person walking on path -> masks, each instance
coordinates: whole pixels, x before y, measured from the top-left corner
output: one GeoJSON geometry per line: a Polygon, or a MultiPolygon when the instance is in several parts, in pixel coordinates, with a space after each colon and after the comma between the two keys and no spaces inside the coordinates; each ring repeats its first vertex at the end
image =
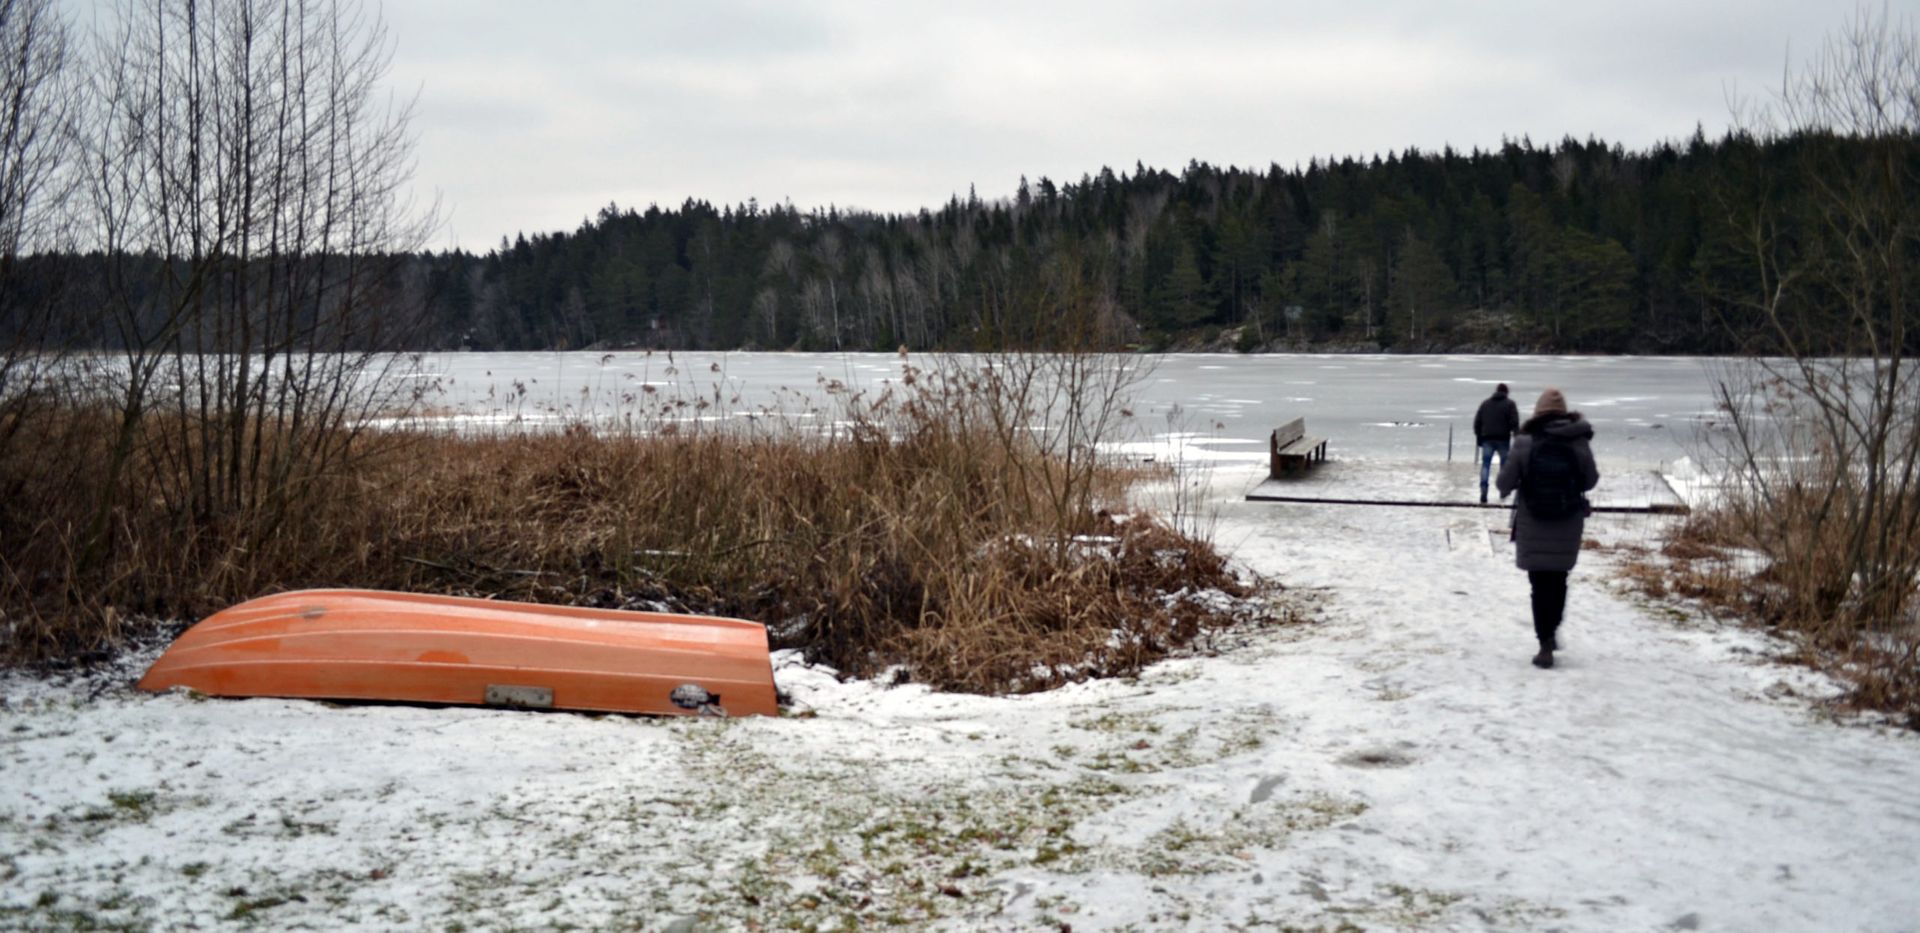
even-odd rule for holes
{"type": "Polygon", "coordinates": [[[1517,405],[1509,397],[1509,387],[1501,382],[1492,395],[1481,403],[1474,418],[1473,427],[1478,447],[1480,462],[1479,483],[1481,504],[1488,503],[1489,474],[1494,455],[1498,453],[1503,471],[1508,461],[1511,441],[1514,433],[1521,425],[1517,405]]]}
{"type": "Polygon", "coordinates": [[[1541,393],[1532,416],[1523,426],[1495,481],[1502,499],[1518,490],[1513,522],[1517,566],[1528,573],[1531,590],[1531,607],[1539,651],[1531,663],[1543,669],[1553,667],[1557,630],[1564,615],[1568,577],[1577,560],[1589,506],[1584,494],[1596,486],[1600,476],[1589,444],[1595,431],[1578,411],[1570,412],[1563,393],[1550,387],[1541,393]]]}

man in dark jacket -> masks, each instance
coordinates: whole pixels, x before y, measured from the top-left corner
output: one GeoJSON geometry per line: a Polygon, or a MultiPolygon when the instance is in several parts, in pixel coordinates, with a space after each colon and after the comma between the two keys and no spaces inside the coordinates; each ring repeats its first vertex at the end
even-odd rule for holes
{"type": "Polygon", "coordinates": [[[1480,503],[1488,502],[1489,471],[1495,454],[1499,455],[1503,471],[1508,460],[1511,440],[1520,423],[1517,405],[1510,399],[1508,385],[1500,383],[1493,394],[1481,403],[1474,418],[1473,427],[1477,442],[1480,461],[1480,503]]]}
{"type": "Polygon", "coordinates": [[[1569,412],[1563,393],[1551,387],[1541,394],[1532,417],[1521,427],[1521,433],[1496,480],[1502,498],[1521,488],[1514,509],[1514,535],[1517,567],[1528,572],[1531,589],[1531,606],[1539,650],[1532,663],[1539,668],[1552,668],[1557,629],[1564,615],[1568,574],[1575,565],[1583,536],[1586,507],[1583,494],[1598,484],[1599,475],[1590,446],[1594,427],[1577,412],[1569,412]],[[1551,456],[1571,468],[1567,478],[1581,491],[1577,507],[1561,518],[1536,517],[1528,503],[1531,497],[1524,488],[1535,453],[1550,444],[1565,446],[1551,456]]]}

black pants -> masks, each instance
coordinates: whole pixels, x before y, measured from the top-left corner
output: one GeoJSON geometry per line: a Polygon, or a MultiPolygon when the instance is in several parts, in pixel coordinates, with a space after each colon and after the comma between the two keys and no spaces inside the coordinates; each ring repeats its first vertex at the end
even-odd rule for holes
{"type": "Polygon", "coordinates": [[[1567,593],[1568,571],[1527,571],[1531,587],[1531,603],[1536,636],[1544,644],[1551,643],[1563,618],[1567,593]]]}

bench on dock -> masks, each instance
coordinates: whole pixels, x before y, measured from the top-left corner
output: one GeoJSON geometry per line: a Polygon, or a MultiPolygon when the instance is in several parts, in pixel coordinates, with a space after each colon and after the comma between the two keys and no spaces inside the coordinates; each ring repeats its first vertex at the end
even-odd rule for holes
{"type": "Polygon", "coordinates": [[[1270,476],[1278,477],[1307,469],[1315,463],[1325,461],[1328,439],[1306,436],[1303,418],[1295,418],[1273,431],[1270,437],[1270,476]]]}

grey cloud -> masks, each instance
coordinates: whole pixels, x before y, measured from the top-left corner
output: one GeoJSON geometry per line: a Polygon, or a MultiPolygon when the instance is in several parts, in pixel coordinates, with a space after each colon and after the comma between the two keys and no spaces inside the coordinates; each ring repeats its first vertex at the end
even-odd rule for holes
{"type": "Polygon", "coordinates": [[[805,5],[754,0],[715,0],[699,3],[635,3],[618,0],[570,0],[548,3],[506,2],[502,0],[410,0],[386,7],[387,20],[402,41],[407,59],[426,61],[520,61],[555,70],[577,68],[609,57],[678,57],[746,62],[823,46],[830,42],[830,25],[806,11],[805,5]]]}
{"type": "Polygon", "coordinates": [[[935,205],[977,183],[983,196],[1006,196],[1021,174],[1066,179],[1136,161],[1174,169],[1192,159],[1253,166],[1448,144],[1464,149],[1527,135],[1539,142],[1594,135],[1635,148],[1727,124],[1727,89],[1759,94],[1776,84],[1789,44],[1800,55],[1843,22],[1845,8],[1774,0],[1696,3],[1644,0],[1582,5],[1469,2],[1278,3],[1246,1],[1188,4],[1099,2],[934,4],[865,2],[662,4],[409,0],[388,7],[398,52],[394,76],[404,86],[420,85],[421,184],[444,190],[464,242],[485,249],[509,231],[569,228],[610,199],[630,204],[791,199],[802,208],[834,202],[897,212],[935,205]]]}

